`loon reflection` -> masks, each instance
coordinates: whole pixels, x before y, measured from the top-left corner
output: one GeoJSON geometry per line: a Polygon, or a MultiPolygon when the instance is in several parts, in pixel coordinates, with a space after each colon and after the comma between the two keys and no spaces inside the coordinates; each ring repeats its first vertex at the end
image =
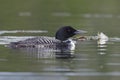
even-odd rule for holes
{"type": "MultiPolygon", "coordinates": [[[[58,50],[47,48],[42,49],[44,48],[35,48],[31,47],[27,47],[25,48],[21,48],[16,51],[19,51],[25,55],[27,57],[40,59],[38,58],[63,58],[61,59],[71,58],[75,57],[74,51],[68,51],[62,50],[58,50]]],[[[15,48],[15,50],[16,50],[16,49],[15,48]]]]}

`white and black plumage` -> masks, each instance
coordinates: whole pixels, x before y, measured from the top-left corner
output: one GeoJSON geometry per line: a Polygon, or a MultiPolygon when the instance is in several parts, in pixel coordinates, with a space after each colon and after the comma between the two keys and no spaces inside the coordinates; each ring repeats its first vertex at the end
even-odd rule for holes
{"type": "Polygon", "coordinates": [[[69,48],[70,46],[70,50],[74,50],[75,46],[74,41],[70,39],[69,38],[77,34],[84,33],[86,33],[86,31],[78,30],[76,30],[70,26],[63,26],[65,27],[61,27],[60,30],[59,28],[55,35],[55,38],[51,37],[42,36],[33,38],[31,38],[21,41],[16,42],[12,42],[10,43],[10,47],[15,48],[31,47],[38,47],[42,48],[45,47],[43,48],[48,47],[52,47],[61,48],[68,47],[69,48]]]}

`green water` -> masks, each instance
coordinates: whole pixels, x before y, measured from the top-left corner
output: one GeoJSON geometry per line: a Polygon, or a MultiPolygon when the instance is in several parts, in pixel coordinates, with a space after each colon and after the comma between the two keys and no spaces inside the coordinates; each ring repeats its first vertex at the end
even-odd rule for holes
{"type": "MultiPolygon", "coordinates": [[[[54,36],[55,32],[59,27],[63,26],[68,25],[72,26],[77,29],[82,29],[88,31],[87,37],[88,36],[93,36],[97,34],[97,32],[103,32],[107,35],[112,38],[116,37],[119,38],[120,36],[120,21],[120,4],[119,6],[120,1],[118,0],[0,0],[0,30],[47,30],[48,32],[49,33],[39,34],[31,34],[22,33],[4,34],[0,35],[1,36],[27,36],[34,35],[32,36],[43,35],[54,36]]],[[[44,57],[40,57],[41,52],[30,52],[30,53],[22,51],[10,49],[11,48],[4,47],[4,45],[0,45],[0,79],[3,80],[37,80],[91,80],[119,80],[120,78],[120,44],[120,40],[116,41],[110,41],[104,46],[106,47],[99,47],[96,42],[97,41],[81,41],[77,43],[76,49],[74,52],[75,56],[74,58],[64,59],[58,59],[54,56],[49,57],[45,58],[44,57]]],[[[56,54],[53,52],[45,52],[49,55],[50,54],[56,54]]]]}

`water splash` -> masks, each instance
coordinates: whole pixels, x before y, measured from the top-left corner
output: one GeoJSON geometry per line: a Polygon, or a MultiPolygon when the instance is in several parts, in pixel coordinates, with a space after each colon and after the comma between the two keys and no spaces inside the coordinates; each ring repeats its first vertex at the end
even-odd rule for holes
{"type": "Polygon", "coordinates": [[[97,43],[100,45],[106,44],[109,39],[107,35],[106,35],[102,32],[101,32],[97,34],[98,39],[97,43]]]}

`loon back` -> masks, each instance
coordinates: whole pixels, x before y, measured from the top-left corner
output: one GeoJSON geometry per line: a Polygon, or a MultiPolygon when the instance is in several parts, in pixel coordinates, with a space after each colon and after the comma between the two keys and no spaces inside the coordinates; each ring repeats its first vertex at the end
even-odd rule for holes
{"type": "Polygon", "coordinates": [[[61,41],[56,39],[52,37],[50,37],[40,36],[42,37],[30,38],[23,41],[13,42],[9,45],[9,47],[18,49],[21,48],[19,49],[26,48],[35,48],[46,49],[61,50],[74,50],[75,48],[75,41],[73,41],[70,39],[67,40],[62,42],[61,41]]]}
{"type": "Polygon", "coordinates": [[[15,48],[29,47],[38,47],[39,44],[39,48],[41,45],[41,47],[46,46],[55,45],[59,43],[60,43],[60,41],[52,37],[49,37],[41,36],[39,37],[31,38],[21,41],[15,42],[11,42],[10,47],[15,48]]]}

